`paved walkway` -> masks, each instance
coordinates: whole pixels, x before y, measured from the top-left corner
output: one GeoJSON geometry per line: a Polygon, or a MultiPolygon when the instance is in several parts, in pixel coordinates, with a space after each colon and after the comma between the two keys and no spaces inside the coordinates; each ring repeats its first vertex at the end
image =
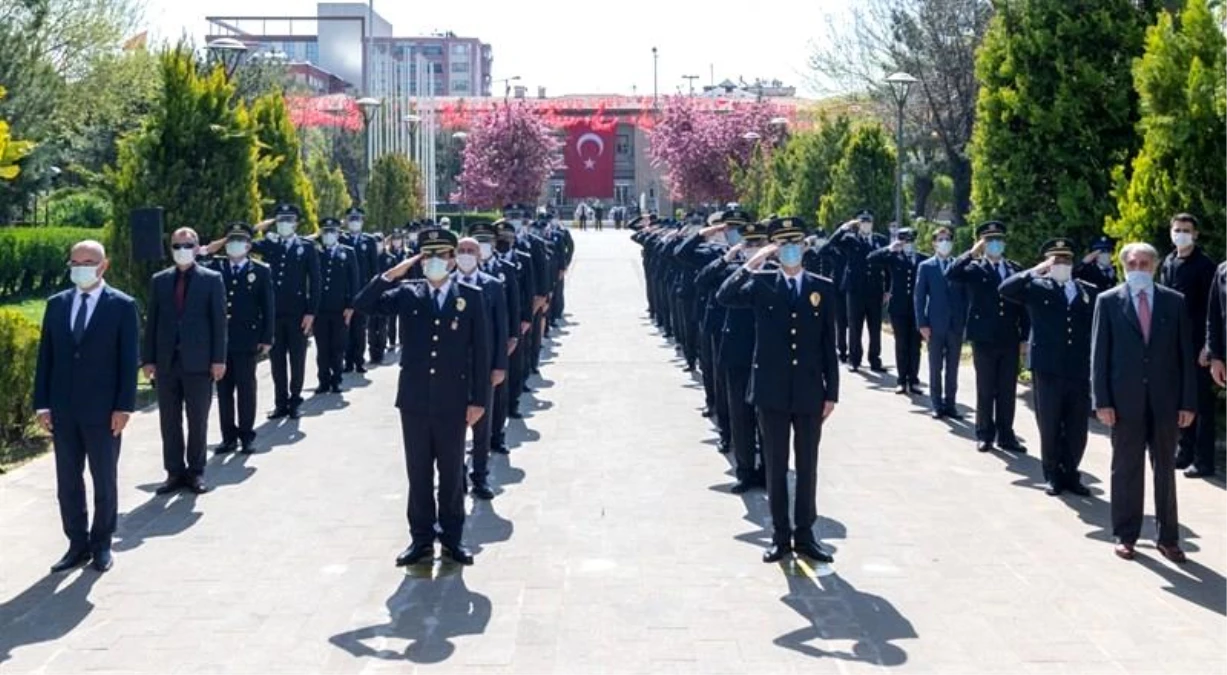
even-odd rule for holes
{"type": "MultiPolygon", "coordinates": [[[[832,568],[764,565],[758,559],[767,537],[765,494],[730,495],[732,479],[699,408],[702,392],[644,318],[638,250],[621,231],[576,234],[579,253],[569,284],[570,322],[548,354],[530,416],[512,428],[513,454],[493,459],[498,499],[473,505],[467,539],[479,552],[475,567],[400,571],[391,562],[406,542],[404,469],[393,399],[396,367],[376,368],[343,396],[310,400],[302,420],[261,429],[265,453],[212,460],[207,477],[218,489],[202,497],[155,497],[151,488],[162,478],[155,413],[138,413],[125,436],[115,570],[102,577],[88,570],[48,578],[45,568],[62,553],[51,460],[44,458],[0,478],[0,673],[51,672],[703,672],[861,672],[886,668],[926,672],[1223,672],[1227,554],[1222,484],[1178,480],[1183,531],[1192,562],[1178,569],[1145,546],[1134,564],[1116,560],[1107,541],[1107,440],[1094,434],[1085,464],[1095,499],[1044,497],[1035,457],[976,453],[967,427],[931,421],[918,402],[890,394],[891,380],[845,374],[841,403],[825,430],[820,465],[821,537],[839,551],[832,568]]],[[[1039,445],[1030,411],[1021,405],[1017,428],[1034,449],[1039,445]]],[[[268,405],[271,388],[263,371],[261,406],[268,405]]],[[[967,368],[960,398],[974,395],[967,368]]]]}

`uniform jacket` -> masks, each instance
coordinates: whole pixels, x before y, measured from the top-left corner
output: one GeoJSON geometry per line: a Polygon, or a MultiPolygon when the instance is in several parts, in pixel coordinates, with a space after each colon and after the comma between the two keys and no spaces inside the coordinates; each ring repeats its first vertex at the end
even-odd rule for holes
{"type": "Polygon", "coordinates": [[[109,425],[112,413],[116,411],[133,412],[135,407],[138,361],[140,348],[138,310],[133,298],[109,286],[93,291],[100,294],[79,345],[72,336],[72,307],[76,290],[71,288],[49,297],[44,313],[34,381],[33,406],[35,410],[50,410],[53,422],[58,424],[65,420],[74,420],[86,425],[109,425]]]}
{"type": "Polygon", "coordinates": [[[359,292],[354,305],[361,312],[399,316],[403,340],[396,406],[406,413],[418,415],[463,413],[467,405],[485,407],[490,383],[490,339],[483,289],[452,281],[441,311],[430,296],[432,288],[426,281],[390,282],[377,275],[359,292]]]}
{"type": "Polygon", "coordinates": [[[245,261],[239,273],[235,274],[231,261],[223,256],[210,261],[211,268],[222,276],[226,295],[227,329],[227,348],[229,353],[255,353],[261,344],[271,345],[273,341],[275,312],[273,287],[269,266],[250,259],[245,261]]]}
{"type": "Polygon", "coordinates": [[[322,314],[337,314],[353,307],[353,299],[362,286],[359,279],[359,267],[355,250],[342,244],[338,244],[331,248],[324,248],[318,253],[321,285],[318,311],[322,314]]]}
{"type": "Polygon", "coordinates": [[[731,307],[747,307],[754,311],[756,340],[747,402],[759,408],[796,414],[820,415],[825,401],[838,401],[839,377],[835,343],[834,295],[837,291],[832,283],[814,274],[803,272],[800,293],[795,296],[789,291],[782,270],[750,272],[743,267],[727,279],[718,292],[718,299],[731,307]]]}
{"type": "Polygon", "coordinates": [[[158,369],[169,369],[177,357],[184,373],[208,373],[212,364],[226,363],[227,342],[226,291],[220,274],[198,264],[190,267],[182,315],[178,313],[175,301],[175,289],[178,270],[175,266],[155,273],[152,278],[147,309],[147,322],[143,345],[142,363],[156,365],[158,369]]]}
{"type": "Polygon", "coordinates": [[[361,285],[365,285],[379,270],[379,262],[380,254],[377,247],[377,242],[372,234],[361,232],[356,234],[347,232],[339,235],[339,243],[348,246],[353,249],[356,257],[358,278],[361,285]]]}
{"type": "Polygon", "coordinates": [[[1028,311],[1030,327],[1029,345],[1030,369],[1035,372],[1087,381],[1090,374],[1090,341],[1095,299],[1099,292],[1093,284],[1079,280],[1071,280],[1077,289],[1072,302],[1067,300],[1065,286],[1045,277],[1037,276],[1028,269],[1011,276],[999,286],[1000,294],[1009,301],[1022,305],[1028,311]]]}
{"type": "Polygon", "coordinates": [[[867,260],[870,253],[887,246],[887,240],[885,236],[873,232],[868,239],[861,236],[858,231],[841,229],[834,233],[826,246],[835,246],[844,256],[844,275],[841,286],[850,295],[864,295],[871,298],[883,294],[885,286],[885,272],[879,267],[871,266],[867,260]]]}
{"type": "Polygon", "coordinates": [[[489,337],[490,358],[491,368],[495,370],[506,370],[508,366],[508,355],[506,351],[508,317],[505,284],[499,279],[476,268],[471,275],[465,275],[458,270],[453,275],[453,282],[458,283],[466,276],[471,278],[471,285],[480,288],[484,296],[484,303],[488,323],[487,330],[489,337]]]}
{"type": "Polygon", "coordinates": [[[890,298],[888,304],[888,311],[891,316],[904,316],[915,313],[913,296],[916,283],[918,266],[929,257],[918,253],[894,252],[885,247],[868,254],[867,261],[871,267],[879,267],[885,271],[889,280],[890,298]]]}
{"type": "Polygon", "coordinates": [[[1151,300],[1152,317],[1149,343],[1144,341],[1137,313],[1126,285],[1122,284],[1098,296],[1093,319],[1091,353],[1091,385],[1094,408],[1115,408],[1118,419],[1124,417],[1143,421],[1148,403],[1157,424],[1175,427],[1178,410],[1196,411],[1196,353],[1193,344],[1191,322],[1184,307],[1184,298],[1177,292],[1155,283],[1154,296],[1151,300]]]}
{"type": "Polygon", "coordinates": [[[998,289],[1004,278],[1021,271],[1021,267],[1013,261],[1005,260],[1006,274],[1003,278],[987,258],[974,259],[969,252],[956,258],[947,271],[946,276],[949,281],[964,284],[968,297],[968,315],[966,325],[966,337],[971,343],[992,346],[1017,345],[1026,339],[1030,329],[1028,316],[1020,305],[1007,301],[1000,296],[998,289]]]}
{"type": "MultiPolygon", "coordinates": [[[[519,282],[520,269],[515,262],[501,259],[496,255],[482,263],[479,269],[502,282],[504,297],[506,330],[505,339],[519,338],[519,325],[522,320],[531,322],[531,318],[524,319],[523,297],[519,282]]],[[[502,348],[505,350],[505,341],[502,348]]]]}
{"type": "Polygon", "coordinates": [[[311,242],[298,237],[287,241],[273,242],[266,239],[255,241],[252,246],[252,251],[260,255],[265,263],[269,265],[274,287],[275,309],[278,316],[297,317],[316,314],[319,308],[320,296],[320,268],[317,250],[311,242]]]}

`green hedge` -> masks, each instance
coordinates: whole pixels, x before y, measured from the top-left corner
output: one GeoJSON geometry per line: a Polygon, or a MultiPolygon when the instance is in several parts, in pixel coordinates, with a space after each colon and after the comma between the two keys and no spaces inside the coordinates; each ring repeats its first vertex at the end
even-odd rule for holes
{"type": "Polygon", "coordinates": [[[15,227],[0,229],[0,297],[41,292],[48,294],[64,285],[67,279],[67,263],[71,246],[82,239],[100,239],[103,234],[100,230],[89,228],[57,227],[15,227]]]}
{"type": "Polygon", "coordinates": [[[30,428],[33,416],[32,403],[34,376],[40,330],[39,326],[12,309],[0,308],[0,363],[4,364],[0,371],[0,444],[22,439],[30,428]]]}

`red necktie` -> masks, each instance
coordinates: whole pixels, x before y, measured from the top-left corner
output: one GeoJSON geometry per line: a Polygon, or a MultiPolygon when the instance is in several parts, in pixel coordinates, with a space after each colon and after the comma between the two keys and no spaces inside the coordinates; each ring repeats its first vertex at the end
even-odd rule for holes
{"type": "Polygon", "coordinates": [[[177,312],[180,316],[183,312],[185,299],[185,281],[186,273],[181,271],[177,273],[175,289],[175,304],[177,312]]]}
{"type": "Polygon", "coordinates": [[[1140,291],[1138,295],[1138,317],[1145,343],[1149,343],[1149,338],[1151,326],[1151,308],[1145,291],[1140,291]]]}

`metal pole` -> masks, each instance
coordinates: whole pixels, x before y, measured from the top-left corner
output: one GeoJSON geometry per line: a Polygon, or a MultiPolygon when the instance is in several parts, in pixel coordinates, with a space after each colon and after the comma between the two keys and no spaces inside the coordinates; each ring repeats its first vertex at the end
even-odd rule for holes
{"type": "Polygon", "coordinates": [[[658,51],[656,47],[652,47],[653,61],[653,104],[654,108],[658,107],[658,51]]]}
{"type": "Polygon", "coordinates": [[[902,186],[903,148],[903,121],[904,103],[903,98],[898,98],[898,107],[896,145],[897,156],[896,160],[895,183],[895,221],[897,229],[904,227],[902,216],[902,205],[903,193],[902,186]]]}

